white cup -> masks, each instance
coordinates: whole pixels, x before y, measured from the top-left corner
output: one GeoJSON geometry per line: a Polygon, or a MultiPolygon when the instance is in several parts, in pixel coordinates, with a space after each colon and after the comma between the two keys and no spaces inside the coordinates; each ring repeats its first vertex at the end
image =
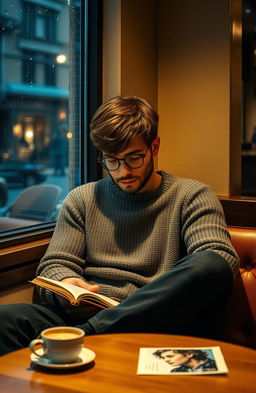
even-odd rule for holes
{"type": "Polygon", "coordinates": [[[33,353],[38,356],[50,359],[54,363],[61,363],[61,364],[74,362],[77,358],[83,347],[83,344],[85,332],[80,328],[64,326],[54,327],[46,329],[41,332],[41,339],[35,339],[30,342],[30,348],[33,353]],[[35,348],[40,344],[43,352],[35,348]]]}

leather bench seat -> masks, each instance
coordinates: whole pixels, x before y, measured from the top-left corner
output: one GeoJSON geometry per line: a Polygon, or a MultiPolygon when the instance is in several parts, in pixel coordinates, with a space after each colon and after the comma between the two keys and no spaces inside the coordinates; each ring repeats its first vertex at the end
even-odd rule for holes
{"type": "Polygon", "coordinates": [[[256,348],[256,228],[248,228],[228,227],[231,237],[231,241],[239,256],[240,260],[240,273],[235,280],[231,302],[226,318],[227,318],[223,335],[224,340],[254,348],[256,348]]]}

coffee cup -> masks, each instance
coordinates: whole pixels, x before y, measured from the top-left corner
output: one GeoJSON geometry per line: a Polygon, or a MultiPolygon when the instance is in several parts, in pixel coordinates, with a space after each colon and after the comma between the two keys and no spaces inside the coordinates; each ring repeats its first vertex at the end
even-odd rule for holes
{"type": "Polygon", "coordinates": [[[40,335],[41,338],[32,340],[30,343],[30,348],[32,352],[36,355],[40,357],[47,358],[52,362],[61,364],[74,362],[78,357],[83,347],[83,340],[85,333],[82,329],[74,327],[61,326],[59,327],[54,327],[43,330],[40,335]],[[41,344],[41,350],[35,347],[41,344]]]}

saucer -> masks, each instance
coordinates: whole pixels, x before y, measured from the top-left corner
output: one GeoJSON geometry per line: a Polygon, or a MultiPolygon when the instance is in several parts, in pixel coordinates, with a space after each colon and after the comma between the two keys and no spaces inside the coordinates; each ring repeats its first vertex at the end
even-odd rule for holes
{"type": "MultiPolygon", "coordinates": [[[[41,357],[34,354],[31,354],[30,358],[32,362],[33,362],[38,365],[45,367],[56,369],[68,369],[82,366],[87,364],[91,362],[95,359],[96,355],[93,351],[86,348],[83,348],[79,355],[79,356],[74,362],[70,363],[61,364],[57,363],[53,363],[50,359],[41,357]]],[[[42,353],[43,353],[42,349],[37,351],[42,353]]]]}

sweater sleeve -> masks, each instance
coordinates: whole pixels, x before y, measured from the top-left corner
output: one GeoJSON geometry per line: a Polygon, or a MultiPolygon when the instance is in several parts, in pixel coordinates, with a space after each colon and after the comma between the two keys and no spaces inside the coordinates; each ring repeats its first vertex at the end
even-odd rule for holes
{"type": "Polygon", "coordinates": [[[195,252],[206,250],[211,250],[219,254],[226,259],[235,275],[237,274],[239,261],[236,252],[231,243],[230,237],[225,220],[224,213],[221,205],[215,194],[209,186],[201,185],[195,192],[186,194],[182,215],[182,234],[188,254],[195,252]]]}
{"type": "Polygon", "coordinates": [[[60,280],[69,277],[74,277],[83,278],[83,274],[85,262],[86,249],[85,236],[85,204],[81,194],[80,187],[71,191],[65,199],[62,206],[58,219],[54,233],[48,248],[44,256],[41,260],[37,271],[37,275],[41,275],[51,279],[60,280]]]}

